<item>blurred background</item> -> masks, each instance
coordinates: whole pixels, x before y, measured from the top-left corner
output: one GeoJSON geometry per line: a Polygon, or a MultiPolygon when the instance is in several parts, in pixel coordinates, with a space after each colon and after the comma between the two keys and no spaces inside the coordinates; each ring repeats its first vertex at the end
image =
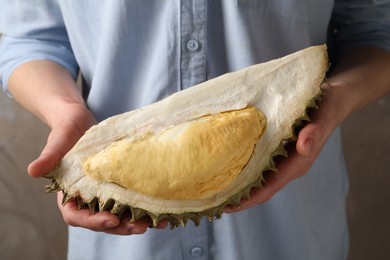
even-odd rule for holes
{"type": "MultiPolygon", "coordinates": [[[[38,156],[45,144],[49,129],[0,91],[0,258],[4,260],[24,259],[37,260],[57,260],[66,258],[67,240],[67,230],[57,208],[55,194],[46,194],[43,187],[50,182],[44,179],[34,179],[28,176],[26,170],[28,163],[38,156]]],[[[350,260],[383,259],[390,259],[390,148],[390,94],[374,104],[355,114],[348,119],[342,127],[345,154],[350,174],[350,193],[348,199],[348,215],[350,226],[350,260]]]]}

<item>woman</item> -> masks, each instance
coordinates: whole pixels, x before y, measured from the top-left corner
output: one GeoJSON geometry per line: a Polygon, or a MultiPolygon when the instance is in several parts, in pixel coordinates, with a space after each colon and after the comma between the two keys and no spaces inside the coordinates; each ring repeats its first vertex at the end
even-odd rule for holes
{"type": "MultiPolygon", "coordinates": [[[[40,177],[55,167],[56,163],[77,141],[87,129],[95,123],[110,116],[154,102],[174,92],[230,71],[282,56],[309,46],[328,42],[333,60],[328,82],[323,88],[328,92],[312,121],[301,130],[294,150],[290,151],[290,157],[278,165],[278,172],[270,176],[265,187],[239,208],[227,208],[221,220],[210,223],[204,219],[198,229],[192,225],[170,231],[160,224],[160,229],[148,229],[149,224],[146,220],[131,224],[107,212],[93,214],[88,210],[77,210],[75,201],[59,207],[65,221],[69,226],[69,259],[188,259],[195,257],[202,259],[346,259],[348,247],[348,233],[345,212],[345,199],[348,183],[340,145],[340,134],[337,127],[348,115],[379,98],[390,90],[390,81],[386,67],[390,65],[390,1],[281,1],[232,0],[220,1],[191,0],[175,1],[99,1],[65,1],[57,0],[9,1],[1,0],[0,30],[4,35],[0,47],[0,74],[3,88],[20,103],[52,128],[48,142],[42,153],[27,169],[32,177],[40,177]],[[79,69],[86,83],[82,96],[78,91],[75,80],[79,69]],[[116,236],[111,234],[131,235],[142,234],[137,236],[116,236]]],[[[62,195],[58,194],[59,203],[62,195]]]]}

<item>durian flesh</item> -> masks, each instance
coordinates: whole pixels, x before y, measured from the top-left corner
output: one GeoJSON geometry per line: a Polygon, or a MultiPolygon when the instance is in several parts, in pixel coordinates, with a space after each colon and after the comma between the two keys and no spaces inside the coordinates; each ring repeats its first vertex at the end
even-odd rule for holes
{"type": "Polygon", "coordinates": [[[115,183],[127,189],[153,197],[170,200],[171,199],[193,200],[210,198],[230,184],[236,178],[248,161],[266,125],[264,115],[254,107],[250,107],[241,110],[231,111],[205,116],[198,119],[167,128],[158,133],[147,133],[138,139],[131,141],[125,139],[115,142],[102,151],[88,158],[83,165],[83,172],[87,175],[102,181],[115,183]]]}
{"type": "Polygon", "coordinates": [[[314,46],[276,60],[252,66],[233,73],[229,73],[172,95],[164,100],[136,110],[112,117],[91,128],[59,163],[56,169],[47,175],[53,180],[49,191],[64,190],[64,203],[71,198],[77,198],[81,205],[88,205],[93,211],[111,210],[112,213],[120,215],[124,212],[130,211],[132,222],[149,215],[155,227],[161,219],[168,219],[172,226],[183,225],[191,218],[197,225],[203,215],[210,219],[219,218],[227,204],[239,204],[241,198],[248,198],[252,187],[261,187],[263,180],[262,174],[265,170],[274,169],[273,156],[280,154],[286,154],[281,143],[294,137],[293,127],[296,123],[307,118],[306,111],[308,107],[315,107],[315,100],[321,93],[320,86],[324,79],[328,64],[326,46],[314,46]]]}

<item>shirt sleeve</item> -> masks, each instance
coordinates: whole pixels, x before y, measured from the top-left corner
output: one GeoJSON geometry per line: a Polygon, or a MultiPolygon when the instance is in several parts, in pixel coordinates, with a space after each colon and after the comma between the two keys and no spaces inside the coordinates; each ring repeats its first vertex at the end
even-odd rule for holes
{"type": "Polygon", "coordinates": [[[329,35],[328,40],[330,44],[331,52],[337,60],[345,51],[351,48],[364,45],[369,45],[381,48],[390,51],[390,0],[336,0],[335,2],[333,14],[329,26],[329,35]]]}
{"type": "Polygon", "coordinates": [[[27,1],[19,0],[0,0],[0,32],[2,35],[0,41],[0,83],[6,93],[10,95],[8,91],[8,80],[13,71],[20,65],[28,61],[35,60],[49,60],[58,63],[64,67],[75,77],[77,76],[78,68],[68,37],[59,6],[56,0],[31,0],[27,1]]]}

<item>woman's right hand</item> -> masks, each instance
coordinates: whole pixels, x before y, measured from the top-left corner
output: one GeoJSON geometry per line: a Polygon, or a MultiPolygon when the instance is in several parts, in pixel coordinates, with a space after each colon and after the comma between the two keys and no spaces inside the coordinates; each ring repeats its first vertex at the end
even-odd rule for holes
{"type": "MultiPolygon", "coordinates": [[[[80,138],[90,127],[96,123],[96,120],[91,112],[86,106],[73,78],[68,71],[61,66],[50,61],[30,61],[16,68],[12,74],[9,81],[9,90],[17,101],[28,110],[39,118],[51,128],[47,143],[39,157],[30,164],[28,168],[29,175],[35,177],[41,177],[53,170],[62,157],[75,145],[80,138]]],[[[140,234],[145,232],[150,224],[150,220],[141,220],[131,224],[129,219],[124,219],[120,220],[117,216],[107,211],[93,214],[89,209],[78,209],[76,200],[71,200],[62,206],[62,192],[58,192],[58,205],[64,220],[68,225],[86,228],[91,230],[123,235],[140,234]]],[[[159,228],[165,228],[167,223],[162,221],[159,228]]]]}
{"type": "MultiPolygon", "coordinates": [[[[73,104],[68,106],[62,113],[58,115],[58,120],[54,122],[47,143],[40,156],[29,165],[28,170],[29,175],[36,177],[40,177],[53,170],[59,161],[76,143],[81,137],[96,121],[93,115],[85,106],[77,104],[73,104]]],[[[120,220],[117,216],[107,211],[93,214],[89,209],[78,209],[77,201],[73,199],[62,205],[63,192],[57,192],[57,203],[64,220],[68,225],[90,229],[90,230],[122,235],[140,234],[145,233],[151,222],[144,220],[134,223],[130,223],[130,219],[124,219],[120,220]]]]}

